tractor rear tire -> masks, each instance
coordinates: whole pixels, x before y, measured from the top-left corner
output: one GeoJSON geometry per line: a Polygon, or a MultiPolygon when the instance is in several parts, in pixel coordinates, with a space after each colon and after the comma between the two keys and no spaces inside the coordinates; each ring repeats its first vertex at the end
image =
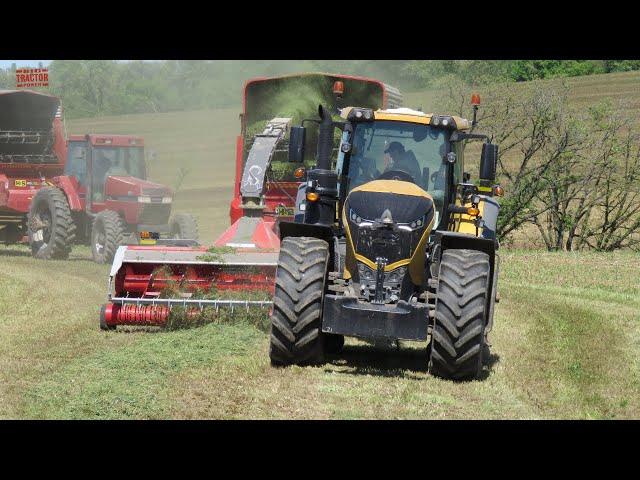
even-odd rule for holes
{"type": "Polygon", "coordinates": [[[486,353],[485,335],[490,273],[489,255],[478,251],[465,249],[451,249],[443,252],[439,272],[434,324],[431,337],[429,371],[438,377],[454,380],[471,380],[477,378],[482,371],[483,359],[486,353]]]}
{"type": "Polygon", "coordinates": [[[91,232],[91,244],[93,260],[97,263],[102,264],[106,264],[111,263],[119,246],[124,243],[125,233],[125,228],[122,220],[117,212],[110,210],[103,210],[96,215],[93,221],[91,232]]]}
{"type": "Polygon", "coordinates": [[[198,227],[194,216],[190,214],[180,213],[174,215],[170,222],[171,238],[178,239],[185,239],[198,241],[199,239],[198,227]]]}
{"type": "Polygon", "coordinates": [[[270,341],[270,358],[272,366],[303,365],[316,365],[324,362],[325,346],[325,337],[322,331],[322,310],[329,256],[329,244],[321,239],[306,237],[288,237],[282,240],[276,276],[274,303],[271,316],[270,341]]]}
{"type": "Polygon", "coordinates": [[[71,251],[75,236],[76,228],[71,215],[71,211],[65,194],[59,189],[54,187],[46,187],[39,190],[33,198],[30,207],[27,220],[29,241],[33,257],[43,259],[67,259],[71,251]]]}

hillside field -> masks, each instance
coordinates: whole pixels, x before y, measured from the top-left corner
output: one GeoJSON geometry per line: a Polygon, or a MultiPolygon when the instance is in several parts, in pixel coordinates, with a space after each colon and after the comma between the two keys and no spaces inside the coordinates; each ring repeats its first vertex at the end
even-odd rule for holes
{"type": "MultiPolygon", "coordinates": [[[[559,253],[501,249],[500,297],[491,340],[493,355],[482,380],[465,383],[443,381],[427,374],[425,344],[404,343],[398,348],[348,340],[345,351],[320,367],[275,369],[269,366],[267,332],[242,318],[196,328],[173,331],[126,329],[103,333],[98,327],[98,309],[106,299],[108,266],[93,264],[88,247],[76,247],[68,261],[33,260],[26,246],[0,247],[0,418],[94,419],[229,418],[384,418],[457,419],[480,418],[545,419],[640,418],[640,254],[628,252],[602,253],[559,253]]],[[[67,134],[97,133],[134,134],[144,136],[147,150],[155,150],[157,159],[148,165],[150,179],[175,187],[180,168],[187,174],[175,197],[174,210],[193,213],[197,217],[203,243],[210,243],[229,225],[228,210],[233,190],[235,143],[239,130],[239,107],[219,110],[121,116],[66,121],[67,134]]],[[[628,99],[632,111],[640,111],[640,71],[569,79],[577,106],[607,95],[628,99]]],[[[407,106],[428,108],[434,92],[410,92],[405,95],[407,106]]]]}

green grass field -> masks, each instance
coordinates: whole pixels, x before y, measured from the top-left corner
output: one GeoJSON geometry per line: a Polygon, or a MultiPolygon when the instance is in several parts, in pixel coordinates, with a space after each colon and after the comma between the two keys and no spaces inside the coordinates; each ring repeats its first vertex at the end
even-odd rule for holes
{"type": "Polygon", "coordinates": [[[275,369],[269,366],[267,333],[238,319],[232,324],[211,324],[198,328],[166,332],[119,330],[109,333],[98,330],[98,306],[105,301],[106,267],[90,263],[86,249],[80,249],[69,262],[35,261],[23,247],[0,250],[3,267],[0,290],[0,418],[528,418],[640,418],[640,255],[627,253],[605,254],[576,254],[505,251],[502,255],[502,268],[494,331],[491,335],[494,356],[483,380],[460,384],[433,378],[426,373],[425,345],[404,343],[399,350],[349,340],[344,352],[321,367],[275,369]]]}
{"type": "MultiPolygon", "coordinates": [[[[98,329],[98,309],[105,300],[108,266],[92,264],[88,247],[76,247],[69,262],[32,260],[26,247],[0,247],[0,418],[510,418],[640,418],[640,255],[627,252],[566,254],[503,249],[499,289],[501,297],[491,338],[494,356],[483,380],[460,384],[436,379],[426,373],[425,345],[404,343],[399,350],[349,340],[345,352],[322,367],[276,369],[269,367],[267,334],[239,317],[233,322],[168,332],[129,330],[103,332],[98,329]]],[[[220,110],[83,119],[67,122],[68,133],[130,133],[145,136],[147,148],[157,151],[157,160],[149,166],[150,179],[173,186],[181,166],[188,172],[175,200],[174,210],[192,212],[199,221],[202,241],[209,243],[228,226],[228,208],[233,189],[235,138],[239,131],[238,108],[220,110]]],[[[571,79],[576,104],[609,95],[629,98],[633,110],[640,110],[640,72],[571,79]]],[[[431,92],[407,93],[407,105],[428,108],[431,92]]]]}

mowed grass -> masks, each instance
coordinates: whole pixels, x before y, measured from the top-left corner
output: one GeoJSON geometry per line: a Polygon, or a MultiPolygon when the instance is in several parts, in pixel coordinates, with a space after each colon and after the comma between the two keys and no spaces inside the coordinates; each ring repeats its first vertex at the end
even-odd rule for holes
{"type": "Polygon", "coordinates": [[[399,349],[349,339],[344,352],[320,367],[275,369],[268,362],[268,335],[236,315],[234,322],[168,332],[126,330],[103,332],[98,329],[98,307],[105,299],[107,268],[82,259],[87,253],[79,250],[69,262],[37,261],[29,257],[25,248],[1,248],[0,253],[4,273],[0,280],[0,418],[283,418],[415,418],[434,419],[457,418],[640,418],[640,254],[579,254],[503,251],[499,289],[501,297],[491,338],[493,357],[481,380],[460,384],[431,377],[426,371],[427,357],[424,343],[403,344],[399,349]]]}

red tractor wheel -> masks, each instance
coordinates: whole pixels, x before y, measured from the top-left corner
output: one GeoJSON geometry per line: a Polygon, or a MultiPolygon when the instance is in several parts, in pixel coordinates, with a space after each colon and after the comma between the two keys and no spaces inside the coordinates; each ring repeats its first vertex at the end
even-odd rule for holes
{"type": "Polygon", "coordinates": [[[123,222],[117,212],[109,210],[104,210],[96,215],[93,222],[91,234],[91,243],[93,260],[99,264],[111,263],[118,248],[124,242],[125,230],[123,222]]]}
{"type": "Polygon", "coordinates": [[[185,239],[198,241],[199,236],[197,223],[192,214],[179,213],[174,215],[170,222],[171,238],[178,239],[185,239]]]}
{"type": "Polygon", "coordinates": [[[57,188],[47,187],[39,190],[33,198],[28,215],[28,235],[33,257],[44,259],[65,259],[69,256],[75,236],[75,225],[72,219],[68,202],[63,192],[57,188]]]}

